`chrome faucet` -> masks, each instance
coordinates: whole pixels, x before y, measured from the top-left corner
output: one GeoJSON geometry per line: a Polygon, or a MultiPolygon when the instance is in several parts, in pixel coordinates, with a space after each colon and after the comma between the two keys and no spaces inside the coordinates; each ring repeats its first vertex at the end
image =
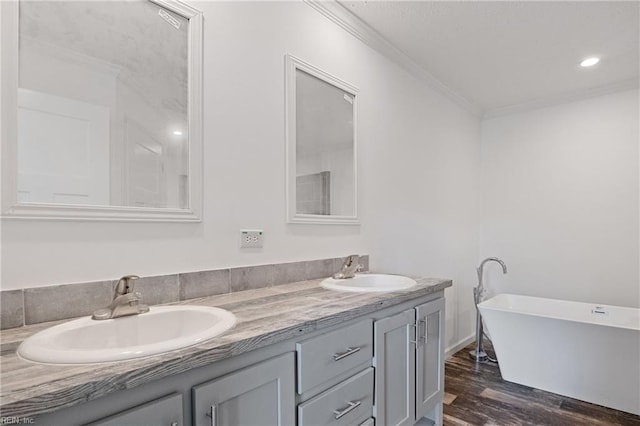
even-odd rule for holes
{"type": "Polygon", "coordinates": [[[353,278],[357,272],[361,269],[361,265],[359,265],[359,255],[354,254],[346,257],[340,270],[332,276],[335,279],[346,279],[353,278]]]}
{"type": "Polygon", "coordinates": [[[97,320],[102,320],[116,318],[124,316],[141,314],[149,311],[149,307],[141,303],[141,293],[133,291],[133,281],[139,278],[137,275],[128,275],[120,278],[115,287],[113,299],[111,303],[108,307],[96,310],[92,315],[92,319],[97,320]]]}
{"type": "Polygon", "coordinates": [[[485,292],[483,284],[483,275],[484,265],[489,262],[496,262],[501,265],[503,273],[507,274],[507,266],[503,261],[495,257],[490,257],[483,260],[477,269],[478,282],[478,286],[473,288],[474,301],[476,308],[476,346],[474,350],[469,353],[472,360],[479,361],[486,361],[488,357],[483,347],[483,343],[484,333],[481,315],[477,305],[481,302],[485,292]]]}

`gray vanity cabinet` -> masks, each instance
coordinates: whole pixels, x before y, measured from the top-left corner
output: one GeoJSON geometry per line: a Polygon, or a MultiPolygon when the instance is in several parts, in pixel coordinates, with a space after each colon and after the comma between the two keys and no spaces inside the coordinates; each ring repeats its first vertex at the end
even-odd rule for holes
{"type": "Polygon", "coordinates": [[[183,406],[182,395],[178,394],[174,394],[136,407],[90,424],[86,426],[120,426],[124,425],[133,426],[146,426],[150,425],[159,426],[183,426],[183,406]]]}
{"type": "Polygon", "coordinates": [[[442,341],[444,337],[444,297],[426,303],[393,316],[379,320],[374,323],[374,338],[375,396],[374,415],[377,424],[388,426],[399,426],[412,425],[421,418],[426,416],[437,424],[442,425],[442,400],[444,392],[444,349],[442,341]]]}
{"type": "Polygon", "coordinates": [[[374,310],[345,322],[317,330],[220,361],[206,364],[129,389],[64,409],[40,415],[35,419],[37,424],[50,425],[131,426],[356,426],[411,426],[424,417],[441,426],[444,377],[444,313],[445,303],[442,292],[374,310]]]}
{"type": "Polygon", "coordinates": [[[192,388],[193,411],[193,424],[200,426],[235,426],[239,425],[248,426],[289,426],[295,424],[295,362],[293,353],[288,353],[283,355],[240,370],[192,388]]]}

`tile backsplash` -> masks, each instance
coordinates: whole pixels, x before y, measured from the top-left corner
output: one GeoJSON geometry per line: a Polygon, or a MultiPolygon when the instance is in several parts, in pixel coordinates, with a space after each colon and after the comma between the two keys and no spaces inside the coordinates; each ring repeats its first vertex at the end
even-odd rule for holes
{"type": "MultiPolygon", "coordinates": [[[[144,303],[151,305],[167,303],[245,290],[327,277],[339,270],[344,257],[315,260],[191,272],[159,276],[143,277],[135,281],[135,291],[141,292],[144,303]]],[[[44,322],[89,315],[95,310],[107,306],[111,301],[116,280],[19,289],[0,292],[0,330],[44,322]]],[[[364,271],[369,271],[369,255],[362,255],[360,261],[364,271]]]]}
{"type": "Polygon", "coordinates": [[[204,297],[219,294],[230,293],[230,269],[221,269],[219,270],[211,270],[194,272],[179,274],[179,299],[183,300],[204,297]]]}
{"type": "Polygon", "coordinates": [[[24,301],[23,290],[11,290],[0,292],[0,325],[2,329],[18,327],[22,326],[24,322],[24,301]]]}
{"type": "Polygon", "coordinates": [[[111,303],[113,292],[113,285],[112,280],[86,283],[50,286],[24,289],[24,319],[26,325],[86,315],[111,303]]]}

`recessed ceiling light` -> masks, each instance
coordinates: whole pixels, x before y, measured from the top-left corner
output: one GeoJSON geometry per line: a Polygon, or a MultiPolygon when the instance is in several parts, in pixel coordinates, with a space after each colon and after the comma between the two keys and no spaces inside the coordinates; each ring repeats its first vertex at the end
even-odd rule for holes
{"type": "Polygon", "coordinates": [[[597,57],[593,57],[585,59],[579,64],[583,67],[590,67],[595,65],[601,60],[597,57]]]}
{"type": "Polygon", "coordinates": [[[180,136],[181,136],[183,135],[182,131],[176,130],[174,132],[173,130],[173,135],[180,136]]]}

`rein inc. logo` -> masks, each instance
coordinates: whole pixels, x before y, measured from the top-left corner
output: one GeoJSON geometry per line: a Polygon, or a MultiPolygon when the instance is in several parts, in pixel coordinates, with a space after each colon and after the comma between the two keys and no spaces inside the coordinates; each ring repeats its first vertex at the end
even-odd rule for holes
{"type": "Polygon", "coordinates": [[[0,425],[14,425],[31,424],[35,424],[35,420],[33,417],[15,416],[3,416],[1,417],[0,418],[0,425]]]}

